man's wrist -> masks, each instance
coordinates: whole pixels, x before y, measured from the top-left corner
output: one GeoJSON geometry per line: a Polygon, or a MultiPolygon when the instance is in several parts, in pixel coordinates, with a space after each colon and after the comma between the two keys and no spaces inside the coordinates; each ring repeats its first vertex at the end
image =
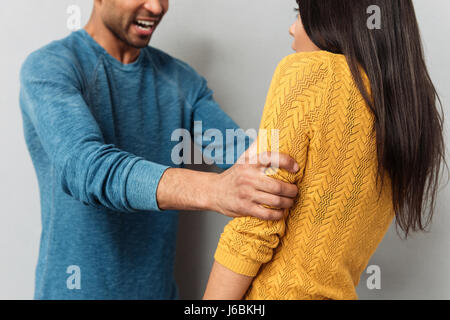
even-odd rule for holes
{"type": "Polygon", "coordinates": [[[163,174],[157,190],[157,201],[160,209],[165,210],[205,211],[215,211],[216,205],[216,201],[217,173],[202,172],[179,168],[170,168],[163,174]]]}
{"type": "Polygon", "coordinates": [[[217,192],[216,190],[218,183],[217,179],[219,175],[218,173],[203,172],[204,180],[201,184],[200,192],[198,196],[199,202],[199,206],[201,206],[203,211],[217,211],[216,198],[217,200],[217,192]]]}

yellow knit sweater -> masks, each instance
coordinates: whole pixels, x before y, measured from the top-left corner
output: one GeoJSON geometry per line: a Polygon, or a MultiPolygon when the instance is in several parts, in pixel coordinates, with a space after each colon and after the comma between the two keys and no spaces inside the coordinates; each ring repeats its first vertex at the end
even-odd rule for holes
{"type": "MultiPolygon", "coordinates": [[[[286,212],[285,219],[273,223],[250,217],[237,218],[229,222],[221,236],[215,255],[215,260],[236,273],[255,277],[244,299],[357,299],[356,288],[361,275],[392,221],[394,214],[389,175],[385,174],[384,188],[376,184],[377,163],[375,134],[372,129],[374,118],[362,97],[355,84],[344,56],[322,51],[314,52],[293,54],[283,59],[276,69],[266,101],[260,128],[267,130],[266,142],[258,144],[258,152],[275,149],[276,142],[272,141],[271,130],[278,130],[279,152],[286,153],[293,157],[302,168],[296,175],[280,169],[268,173],[271,177],[297,184],[299,191],[294,206],[286,212]]],[[[365,84],[370,91],[367,77],[363,71],[365,84]]]]}

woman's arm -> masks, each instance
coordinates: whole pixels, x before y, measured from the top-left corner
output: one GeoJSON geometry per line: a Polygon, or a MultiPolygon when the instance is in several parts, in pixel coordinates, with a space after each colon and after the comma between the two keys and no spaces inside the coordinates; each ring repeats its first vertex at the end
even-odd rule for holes
{"type": "MultiPolygon", "coordinates": [[[[295,175],[283,169],[267,170],[266,175],[276,179],[290,183],[297,183],[301,181],[304,173],[311,134],[310,120],[307,115],[309,110],[312,106],[305,97],[309,97],[312,93],[309,88],[322,80],[322,73],[316,76],[317,70],[312,68],[308,60],[301,60],[299,64],[298,57],[290,56],[282,61],[275,72],[267,98],[260,126],[260,131],[258,137],[258,153],[267,151],[285,153],[291,156],[300,165],[300,169],[295,175]]],[[[280,239],[284,236],[286,227],[285,222],[288,211],[286,210],[283,219],[276,221],[263,221],[252,217],[236,218],[229,222],[222,233],[214,258],[215,262],[208,283],[204,299],[240,299],[244,296],[252,281],[259,271],[262,264],[267,263],[272,259],[274,250],[279,245],[280,239]]]]}
{"type": "Polygon", "coordinates": [[[253,280],[253,277],[242,275],[234,272],[215,261],[214,262],[203,299],[206,300],[241,300],[253,280]]]}

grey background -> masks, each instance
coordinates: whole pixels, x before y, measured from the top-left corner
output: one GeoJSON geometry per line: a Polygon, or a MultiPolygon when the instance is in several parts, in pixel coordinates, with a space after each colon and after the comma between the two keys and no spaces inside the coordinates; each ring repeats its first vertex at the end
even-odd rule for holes
{"type": "MultiPolygon", "coordinates": [[[[291,53],[288,29],[295,16],[293,10],[295,0],[171,0],[171,9],[153,39],[152,44],[189,63],[208,79],[218,101],[226,112],[243,128],[258,128],[267,90],[275,67],[282,58],[291,53]]],[[[21,63],[30,52],[53,40],[66,36],[70,31],[66,26],[69,15],[65,12],[72,3],[81,7],[82,27],[90,16],[92,0],[41,0],[37,1],[1,1],[0,6],[0,35],[1,43],[0,76],[0,197],[1,209],[0,232],[0,299],[31,299],[33,294],[34,270],[37,259],[40,231],[39,191],[33,167],[24,142],[18,100],[18,73],[21,63]]],[[[436,216],[430,233],[413,235],[408,241],[399,240],[392,227],[369,263],[381,267],[381,290],[368,290],[366,284],[369,274],[363,273],[358,291],[360,299],[450,299],[450,247],[450,220],[447,200],[450,195],[450,188],[445,186],[439,196],[436,216]]],[[[212,212],[181,213],[176,272],[182,298],[200,299],[205,287],[217,241],[227,219],[212,212]]],[[[448,117],[447,107],[450,103],[450,45],[448,39],[450,32],[450,2],[446,0],[415,0],[415,5],[424,41],[428,64],[448,117]]]]}

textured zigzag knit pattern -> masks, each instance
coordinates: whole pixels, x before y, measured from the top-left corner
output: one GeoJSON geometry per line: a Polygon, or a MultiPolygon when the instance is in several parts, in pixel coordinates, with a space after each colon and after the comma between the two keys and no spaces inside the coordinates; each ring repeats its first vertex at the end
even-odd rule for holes
{"type": "MultiPolygon", "coordinates": [[[[297,184],[299,191],[294,206],[286,211],[285,218],[279,221],[270,222],[248,217],[234,219],[227,224],[221,236],[215,255],[215,260],[236,273],[255,277],[244,299],[357,299],[356,287],[361,275],[392,222],[394,215],[389,175],[385,174],[383,187],[377,179],[376,135],[373,129],[374,118],[353,80],[349,67],[344,56],[323,51],[314,52],[293,54],[283,59],[276,69],[267,97],[260,128],[267,130],[267,134],[259,138],[258,153],[266,150],[287,153],[297,161],[301,169],[295,174],[279,169],[266,172],[270,177],[297,184]],[[278,130],[278,143],[273,137],[270,130],[278,130]]],[[[363,71],[363,78],[370,93],[367,77],[363,71]]]]}

